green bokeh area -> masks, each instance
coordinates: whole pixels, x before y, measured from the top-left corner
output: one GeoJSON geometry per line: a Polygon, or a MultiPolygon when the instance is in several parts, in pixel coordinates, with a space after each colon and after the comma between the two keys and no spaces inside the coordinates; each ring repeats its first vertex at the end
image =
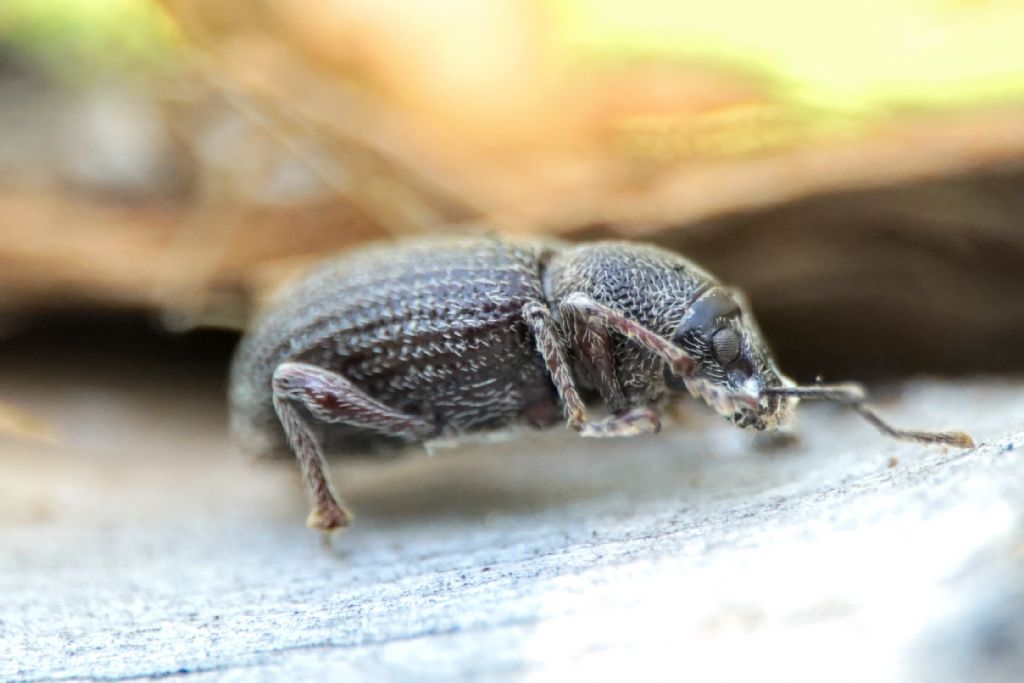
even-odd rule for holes
{"type": "Polygon", "coordinates": [[[864,0],[837,3],[820,0],[786,0],[780,3],[757,0],[548,0],[548,5],[558,18],[559,38],[578,60],[654,59],[729,65],[749,73],[760,74],[780,98],[810,108],[857,116],[907,110],[963,108],[1024,100],[1024,3],[1019,0],[864,0]]]}
{"type": "MultiPolygon", "coordinates": [[[[540,9],[537,16],[551,22],[551,37],[570,59],[570,72],[639,60],[693,65],[760,80],[772,100],[789,108],[796,115],[832,121],[829,127],[842,128],[852,122],[905,111],[944,110],[1024,101],[1024,0],[863,0],[839,3],[811,0],[521,0],[540,9]]],[[[0,5],[0,41],[37,60],[58,77],[72,83],[112,72],[148,72],[173,66],[178,60],[178,39],[171,21],[153,0],[1,0],[0,5]]]]}
{"type": "Polygon", "coordinates": [[[168,68],[176,61],[175,33],[169,20],[157,6],[147,0],[3,0],[0,4],[0,41],[42,66],[55,78],[71,83],[111,75],[144,75],[168,68]]]}

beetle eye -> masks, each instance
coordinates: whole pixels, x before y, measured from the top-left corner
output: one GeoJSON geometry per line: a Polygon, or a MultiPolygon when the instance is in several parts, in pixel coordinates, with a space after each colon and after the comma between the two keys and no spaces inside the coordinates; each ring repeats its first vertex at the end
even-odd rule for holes
{"type": "Polygon", "coordinates": [[[722,328],[716,332],[712,337],[712,347],[714,355],[717,361],[724,366],[730,364],[738,357],[740,349],[740,339],[738,334],[733,330],[729,328],[722,328]]]}

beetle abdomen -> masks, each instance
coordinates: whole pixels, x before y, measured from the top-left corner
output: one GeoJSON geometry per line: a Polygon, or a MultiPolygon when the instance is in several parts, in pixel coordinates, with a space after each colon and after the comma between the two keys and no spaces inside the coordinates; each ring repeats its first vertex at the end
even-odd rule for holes
{"type": "MultiPolygon", "coordinates": [[[[241,344],[232,369],[231,409],[233,431],[244,450],[262,453],[288,453],[271,401],[271,376],[279,363],[299,360],[340,374],[372,397],[397,410],[433,421],[440,430],[457,432],[497,426],[524,415],[554,413],[555,396],[520,311],[528,301],[543,301],[541,274],[548,251],[545,247],[492,240],[468,240],[385,247],[361,251],[323,265],[285,290],[241,344]]],[[[330,449],[363,448],[397,444],[396,440],[342,425],[323,425],[320,437],[330,449]]]]}

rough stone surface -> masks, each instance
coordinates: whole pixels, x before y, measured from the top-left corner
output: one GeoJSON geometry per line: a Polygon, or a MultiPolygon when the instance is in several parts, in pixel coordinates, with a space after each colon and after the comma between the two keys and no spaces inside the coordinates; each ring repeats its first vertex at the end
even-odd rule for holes
{"type": "Polygon", "coordinates": [[[57,447],[0,440],[0,680],[125,679],[178,674],[197,680],[479,680],[563,680],[569,671],[585,680],[770,680],[895,681],[1020,680],[1024,662],[1024,384],[989,381],[912,383],[887,394],[879,407],[898,424],[970,430],[984,444],[970,453],[887,442],[853,416],[826,406],[806,407],[795,445],[754,440],[690,403],[680,424],[659,435],[624,441],[586,441],[558,430],[384,462],[339,463],[334,473],[359,519],[329,550],[301,525],[307,508],[291,463],[251,463],[229,456],[219,381],[200,382],[162,366],[126,374],[99,367],[37,381],[44,367],[21,366],[6,376],[1,394],[61,429],[57,447]]]}

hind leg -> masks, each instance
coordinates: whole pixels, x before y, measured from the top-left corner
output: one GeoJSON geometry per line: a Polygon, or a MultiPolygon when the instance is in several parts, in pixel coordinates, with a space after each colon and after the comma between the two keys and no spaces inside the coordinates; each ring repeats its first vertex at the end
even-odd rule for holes
{"type": "Polygon", "coordinates": [[[309,418],[331,424],[344,424],[411,441],[435,436],[438,430],[431,422],[397,411],[371,397],[339,374],[308,364],[287,362],[277,366],[272,379],[273,404],[291,447],[299,463],[313,501],[313,509],[307,519],[307,525],[312,528],[327,531],[349,526],[352,516],[341,504],[328,475],[322,447],[308,423],[309,418]],[[298,410],[297,406],[305,408],[307,416],[298,410]]]}

